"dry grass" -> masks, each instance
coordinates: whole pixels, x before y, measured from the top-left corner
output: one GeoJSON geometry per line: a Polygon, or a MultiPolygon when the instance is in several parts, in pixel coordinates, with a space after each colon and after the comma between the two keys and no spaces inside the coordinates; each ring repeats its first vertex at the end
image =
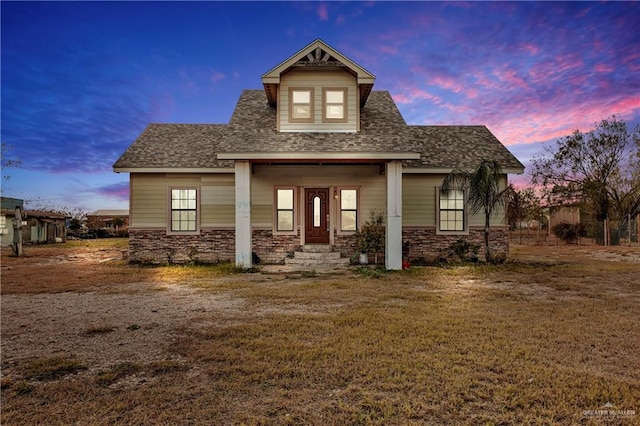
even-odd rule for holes
{"type": "MultiPolygon", "coordinates": [[[[146,277],[197,288],[203,298],[223,295],[244,302],[236,312],[198,312],[175,328],[166,359],[139,364],[124,360],[105,369],[91,369],[44,380],[30,374],[30,360],[11,368],[11,379],[2,385],[2,424],[495,424],[637,424],[640,420],[640,286],[638,252],[604,248],[601,253],[573,251],[569,248],[516,247],[513,251],[516,261],[502,266],[467,265],[444,268],[417,268],[398,273],[325,275],[294,279],[275,276],[226,275],[207,268],[149,269],[158,273],[146,277]],[[617,410],[635,410],[636,415],[585,416],[583,411],[612,406],[617,410]]],[[[86,339],[101,339],[100,333],[86,339]]]]}
{"type": "Polygon", "coordinates": [[[133,284],[143,282],[164,283],[229,275],[237,272],[231,264],[188,266],[173,265],[160,267],[129,265],[126,260],[127,239],[112,239],[86,240],[71,241],[63,244],[29,246],[25,248],[25,256],[20,258],[13,257],[9,248],[2,248],[2,276],[0,294],[26,294],[97,291],[112,291],[121,292],[126,291],[126,284],[133,284]]]}

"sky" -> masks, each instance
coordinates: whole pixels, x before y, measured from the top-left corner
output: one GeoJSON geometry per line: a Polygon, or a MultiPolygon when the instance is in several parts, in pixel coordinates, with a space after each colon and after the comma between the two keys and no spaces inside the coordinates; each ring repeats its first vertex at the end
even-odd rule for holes
{"type": "MultiPolygon", "coordinates": [[[[1,2],[1,140],[11,147],[6,158],[20,159],[21,167],[2,170],[11,179],[2,182],[2,195],[28,200],[28,205],[85,210],[128,208],[128,173],[114,174],[112,165],[149,123],[227,123],[242,90],[263,88],[259,77],[318,37],[377,76],[374,90],[389,90],[408,124],[441,125],[452,124],[485,125],[526,165],[557,139],[578,129],[585,131],[614,114],[632,124],[640,123],[640,5],[636,2],[94,2],[1,2]]],[[[512,178],[518,185],[526,185],[527,174],[512,178]]]]}

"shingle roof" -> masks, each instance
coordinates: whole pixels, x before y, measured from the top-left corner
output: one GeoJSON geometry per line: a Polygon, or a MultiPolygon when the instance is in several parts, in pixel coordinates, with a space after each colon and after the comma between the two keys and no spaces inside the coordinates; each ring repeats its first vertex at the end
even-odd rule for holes
{"type": "Polygon", "coordinates": [[[206,168],[233,167],[233,161],[218,161],[216,154],[218,150],[218,145],[223,136],[226,125],[192,124],[150,124],[136,140],[114,164],[114,169],[141,168],[206,168]]]}
{"type": "Polygon", "coordinates": [[[506,169],[523,169],[523,165],[511,154],[485,126],[408,126],[387,91],[374,91],[360,112],[361,127],[358,133],[335,133],[277,132],[276,127],[276,110],[268,105],[265,93],[261,90],[244,90],[241,95],[228,125],[150,124],[114,165],[114,168],[206,168],[233,167],[233,160],[217,160],[217,153],[284,152],[421,152],[421,160],[404,160],[404,167],[444,168],[472,168],[481,159],[495,159],[506,169]]]}
{"type": "Polygon", "coordinates": [[[496,160],[503,169],[524,169],[523,164],[491,133],[487,127],[480,125],[473,125],[467,126],[454,125],[450,126],[409,126],[414,142],[420,146],[421,160],[406,160],[402,163],[406,167],[445,168],[453,168],[470,169],[476,166],[481,159],[496,160]]]}
{"type": "Polygon", "coordinates": [[[407,125],[388,92],[384,91],[371,92],[368,101],[361,111],[361,127],[358,133],[318,132],[277,132],[276,127],[276,110],[268,106],[264,91],[256,90],[243,91],[232,116],[224,138],[219,145],[219,152],[328,152],[332,151],[361,152],[404,152],[412,150],[407,141],[409,140],[407,125]]]}

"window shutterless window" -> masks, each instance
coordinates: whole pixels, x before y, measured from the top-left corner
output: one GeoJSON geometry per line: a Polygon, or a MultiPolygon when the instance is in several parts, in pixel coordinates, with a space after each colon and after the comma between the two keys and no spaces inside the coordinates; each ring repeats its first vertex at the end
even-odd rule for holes
{"type": "Polygon", "coordinates": [[[347,122],[347,106],[346,102],[347,98],[347,88],[325,88],[323,91],[323,122],[347,122]]]}
{"type": "Polygon", "coordinates": [[[356,189],[340,189],[340,227],[341,231],[357,231],[357,214],[358,206],[357,204],[358,198],[356,189]]]}
{"type": "Polygon", "coordinates": [[[276,231],[294,231],[294,189],[290,188],[284,189],[276,189],[276,231]]]}
{"type": "Polygon", "coordinates": [[[197,189],[171,189],[171,223],[170,227],[172,232],[197,231],[197,189]]]}
{"type": "Polygon", "coordinates": [[[291,122],[313,122],[313,88],[289,88],[289,95],[290,100],[289,105],[289,118],[291,122]]]}
{"type": "Polygon", "coordinates": [[[439,197],[439,231],[465,231],[464,191],[459,189],[452,189],[450,190],[440,190],[439,197]]]}

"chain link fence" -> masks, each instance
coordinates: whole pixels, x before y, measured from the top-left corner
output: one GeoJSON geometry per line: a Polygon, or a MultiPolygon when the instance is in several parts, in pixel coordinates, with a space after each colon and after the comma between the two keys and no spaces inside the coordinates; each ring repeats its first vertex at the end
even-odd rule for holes
{"type": "MultiPolygon", "coordinates": [[[[607,228],[604,221],[581,222],[581,227],[582,231],[575,243],[582,245],[596,244],[594,245],[625,246],[640,247],[640,220],[637,216],[635,219],[620,221],[609,220],[607,228]]],[[[524,245],[555,245],[566,244],[552,233],[546,224],[539,227],[535,223],[532,225],[526,225],[510,231],[510,243],[524,245]]]]}

